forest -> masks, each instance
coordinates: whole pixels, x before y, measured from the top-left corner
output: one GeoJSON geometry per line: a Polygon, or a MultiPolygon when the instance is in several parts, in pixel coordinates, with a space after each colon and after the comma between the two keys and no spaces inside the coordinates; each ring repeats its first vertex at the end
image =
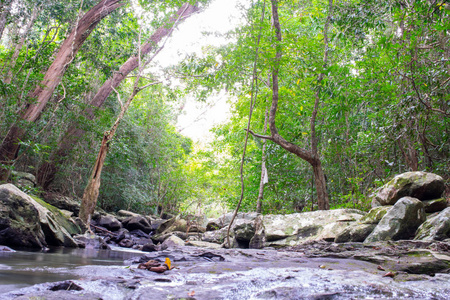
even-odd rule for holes
{"type": "Polygon", "coordinates": [[[203,47],[201,53],[187,54],[176,64],[161,69],[152,65],[172,33],[193,15],[201,14],[214,1],[84,0],[1,0],[0,8],[0,182],[12,182],[16,171],[33,173],[38,184],[26,192],[37,195],[59,194],[83,200],[93,185],[98,189],[89,195],[97,200],[97,206],[107,211],[130,210],[141,213],[198,213],[214,216],[233,209],[241,202],[240,211],[257,211],[265,214],[346,208],[370,209],[369,195],[395,175],[407,171],[425,171],[438,174],[447,181],[447,195],[450,190],[450,5],[447,0],[345,0],[241,1],[241,25],[221,36],[229,41],[225,44],[203,47]],[[177,120],[188,97],[207,104],[212,96],[224,91],[229,99],[230,119],[212,128],[213,140],[197,142],[179,132],[177,120]]]}

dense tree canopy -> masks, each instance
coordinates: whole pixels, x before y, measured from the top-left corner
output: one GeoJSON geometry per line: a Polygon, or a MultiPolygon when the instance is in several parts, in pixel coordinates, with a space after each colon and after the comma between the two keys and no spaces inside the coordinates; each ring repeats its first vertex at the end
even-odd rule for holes
{"type": "MultiPolygon", "coordinates": [[[[191,211],[213,213],[235,207],[240,194],[239,169],[250,109],[253,113],[250,123],[251,132],[244,160],[244,196],[241,210],[255,211],[261,184],[261,165],[264,157],[268,176],[261,207],[264,214],[328,208],[320,204],[325,193],[331,208],[342,207],[368,208],[368,194],[392,175],[411,170],[426,170],[450,179],[450,5],[445,1],[409,0],[404,1],[346,0],[280,1],[252,0],[241,11],[244,17],[241,25],[226,35],[231,42],[223,46],[205,47],[201,55],[188,55],[180,63],[160,72],[148,68],[141,80],[140,86],[161,81],[137,94],[111,142],[103,173],[98,205],[107,210],[131,209],[149,213],[191,211]],[[180,104],[187,95],[201,101],[208,101],[210,95],[223,90],[228,92],[231,118],[213,129],[214,141],[196,144],[175,129],[180,104]],[[274,137],[275,130],[284,140],[310,154],[310,160],[288,149],[274,137]],[[278,96],[276,110],[268,114],[276,120],[276,128],[269,125],[265,131],[266,111],[273,110],[275,90],[278,96]],[[176,77],[181,83],[175,87],[162,79],[176,77]],[[318,179],[317,161],[323,172],[322,184],[318,179]]],[[[0,101],[1,179],[11,181],[10,170],[28,171],[38,176],[39,185],[34,192],[60,193],[81,198],[97,153],[103,132],[110,127],[121,109],[117,94],[131,94],[139,60],[157,55],[160,47],[186,1],[138,1],[100,0],[93,1],[7,0],[0,3],[0,101]],[[134,59],[136,67],[124,69],[134,59]]],[[[189,1],[201,9],[206,1],[189,1]]]]}

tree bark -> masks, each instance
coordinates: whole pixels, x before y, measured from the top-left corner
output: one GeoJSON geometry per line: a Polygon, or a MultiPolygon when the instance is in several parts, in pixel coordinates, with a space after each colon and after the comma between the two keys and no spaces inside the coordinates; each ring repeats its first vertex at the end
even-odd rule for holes
{"type": "Polygon", "coordinates": [[[80,209],[79,217],[87,226],[89,230],[91,216],[94,212],[98,197],[101,180],[101,174],[105,159],[108,152],[110,142],[114,136],[116,131],[128,108],[137,93],[143,89],[138,87],[141,72],[140,71],[134,82],[133,91],[122,108],[116,120],[110,130],[105,132],[102,140],[100,149],[91,175],[84,192],[80,209]]]}
{"type": "MultiPolygon", "coordinates": [[[[35,122],[40,116],[44,108],[50,99],[54,91],[59,84],[65,71],[87,38],[99,22],[119,7],[125,5],[125,0],[102,0],[87,12],[77,23],[75,27],[64,41],[57,54],[55,59],[46,72],[44,78],[28,96],[28,98],[37,100],[32,103],[28,103],[20,114],[20,119],[28,123],[35,122]]],[[[20,141],[24,136],[26,132],[25,126],[12,125],[0,147],[0,160],[7,164],[17,157],[16,156],[20,147],[20,141]]],[[[6,170],[0,168],[0,180],[4,180],[8,177],[6,170]]]]}
{"type": "MultiPolygon", "coordinates": [[[[58,148],[50,157],[48,161],[43,163],[38,170],[37,175],[38,184],[46,191],[53,181],[58,170],[59,165],[69,154],[76,144],[85,133],[85,131],[79,122],[74,122],[68,129],[58,144],[58,148]]],[[[107,80],[100,88],[92,99],[89,104],[89,108],[85,109],[82,113],[86,119],[91,120],[95,117],[93,108],[102,106],[115,87],[118,87],[121,82],[134,70],[138,67],[139,63],[137,54],[127,60],[112,77],[107,80]]],[[[146,44],[142,45],[140,50],[141,56],[145,56],[155,49],[158,43],[165,37],[169,35],[173,29],[172,25],[178,20],[185,19],[200,9],[187,3],[186,2],[169,21],[158,29],[150,38],[146,44]]]]}

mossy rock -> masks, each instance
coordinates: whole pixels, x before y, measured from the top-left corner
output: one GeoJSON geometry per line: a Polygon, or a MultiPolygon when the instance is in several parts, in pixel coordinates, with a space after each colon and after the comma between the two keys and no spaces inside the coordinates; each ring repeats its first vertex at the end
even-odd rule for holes
{"type": "Polygon", "coordinates": [[[393,206],[384,206],[380,207],[375,207],[370,210],[367,214],[360,219],[358,223],[361,224],[378,224],[380,221],[384,216],[392,207],[393,206]]]}
{"type": "Polygon", "coordinates": [[[445,183],[442,177],[433,173],[421,172],[407,172],[396,176],[390,181],[378,190],[376,192],[372,197],[372,207],[388,205],[394,205],[400,198],[409,196],[416,198],[422,201],[440,198],[445,190],[445,183]]]}

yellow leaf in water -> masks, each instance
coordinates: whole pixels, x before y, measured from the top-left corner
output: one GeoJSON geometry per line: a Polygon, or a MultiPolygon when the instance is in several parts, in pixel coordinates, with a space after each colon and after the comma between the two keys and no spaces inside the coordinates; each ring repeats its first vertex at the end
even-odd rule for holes
{"type": "Polygon", "coordinates": [[[171,266],[171,260],[169,258],[165,258],[165,263],[168,267],[169,271],[172,267],[171,266]]]}

